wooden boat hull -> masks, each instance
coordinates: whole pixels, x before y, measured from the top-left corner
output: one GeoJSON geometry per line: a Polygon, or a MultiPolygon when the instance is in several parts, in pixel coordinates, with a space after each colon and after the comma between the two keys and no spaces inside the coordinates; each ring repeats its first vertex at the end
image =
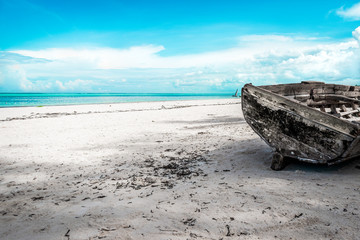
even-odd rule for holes
{"type": "MultiPolygon", "coordinates": [[[[242,90],[242,106],[244,117],[247,122],[258,135],[273,149],[275,153],[272,165],[276,164],[276,162],[283,161],[283,157],[289,157],[308,162],[323,164],[331,164],[343,161],[360,155],[360,126],[304,105],[298,103],[286,97],[269,90],[265,87],[256,87],[250,84],[246,84],[242,90]]],[[[291,87],[301,89],[301,85],[293,84],[291,87]]],[[[282,167],[271,166],[275,170],[282,167]]],[[[308,85],[304,88],[312,89],[308,85]]],[[[284,88],[285,85],[278,85],[284,88]]]]}

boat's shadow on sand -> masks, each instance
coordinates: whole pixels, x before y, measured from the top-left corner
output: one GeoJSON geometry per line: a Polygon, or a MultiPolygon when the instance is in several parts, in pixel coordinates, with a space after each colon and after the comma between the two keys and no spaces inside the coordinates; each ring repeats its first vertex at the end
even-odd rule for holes
{"type": "Polygon", "coordinates": [[[315,164],[300,161],[295,159],[288,159],[288,165],[281,171],[294,171],[298,170],[310,172],[321,172],[328,173],[341,171],[341,172],[346,174],[349,171],[353,171],[354,168],[360,170],[360,157],[358,157],[346,161],[328,166],[329,165],[315,164]]]}
{"type": "Polygon", "coordinates": [[[211,151],[210,155],[219,156],[224,156],[220,159],[213,159],[220,161],[217,163],[226,165],[231,164],[234,170],[237,170],[234,173],[241,171],[253,171],[258,173],[261,172],[267,175],[271,175],[281,177],[285,173],[299,173],[297,172],[332,175],[333,174],[358,174],[360,170],[360,157],[351,159],[346,161],[328,166],[324,164],[316,164],[305,162],[291,158],[286,158],[286,166],[283,170],[275,171],[270,168],[273,153],[270,147],[269,147],[259,138],[255,137],[254,139],[250,139],[237,141],[215,150],[211,151]],[[229,157],[226,161],[223,157],[225,156],[229,157]]]}
{"type": "MultiPolygon", "coordinates": [[[[348,174],[357,173],[360,169],[356,166],[360,166],[360,157],[356,158],[332,165],[316,164],[300,161],[296,159],[287,158],[287,165],[282,171],[274,171],[270,169],[271,161],[273,153],[270,147],[250,129],[242,116],[236,118],[229,116],[212,116],[212,114],[208,114],[209,118],[196,121],[172,121],[167,123],[184,124],[186,129],[213,132],[219,126],[224,126],[228,128],[233,128],[234,134],[244,135],[240,137],[240,140],[234,140],[223,146],[209,152],[207,155],[214,156],[214,160],[219,166],[223,163],[224,167],[231,164],[233,170],[239,169],[251,171],[252,170],[261,171],[278,175],[282,172],[285,173],[298,172],[317,173],[330,174],[335,173],[348,174]],[[245,135],[244,130],[252,132],[251,136],[245,135]]],[[[230,133],[229,135],[230,139],[232,136],[230,133]]]]}

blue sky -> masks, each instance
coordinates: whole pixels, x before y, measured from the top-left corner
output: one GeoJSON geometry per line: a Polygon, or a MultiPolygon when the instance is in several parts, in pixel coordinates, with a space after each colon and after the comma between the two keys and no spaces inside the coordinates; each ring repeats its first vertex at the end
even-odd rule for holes
{"type": "Polygon", "coordinates": [[[360,84],[360,1],[209,1],[105,1],[80,1],[0,0],[0,92],[231,92],[248,82],[255,84],[270,84],[316,80],[345,84],[360,84]]]}

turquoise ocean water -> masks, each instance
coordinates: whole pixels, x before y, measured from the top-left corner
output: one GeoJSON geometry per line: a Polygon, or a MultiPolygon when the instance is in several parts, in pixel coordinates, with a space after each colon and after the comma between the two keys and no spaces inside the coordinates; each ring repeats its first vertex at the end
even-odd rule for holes
{"type": "Polygon", "coordinates": [[[190,100],[211,99],[220,99],[231,98],[231,94],[187,94],[145,93],[141,94],[127,93],[50,93],[0,93],[0,107],[12,107],[35,106],[65,105],[91,104],[135,102],[156,101],[190,100]]]}

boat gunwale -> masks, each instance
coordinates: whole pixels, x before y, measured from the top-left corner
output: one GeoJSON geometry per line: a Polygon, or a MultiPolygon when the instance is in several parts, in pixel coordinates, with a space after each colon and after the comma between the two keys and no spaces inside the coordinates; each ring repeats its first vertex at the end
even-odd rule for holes
{"type": "MultiPolygon", "coordinates": [[[[339,129],[329,124],[324,123],[299,114],[299,111],[294,111],[288,110],[297,115],[308,120],[316,123],[325,127],[330,128],[333,130],[348,136],[355,139],[356,137],[360,135],[360,127],[354,123],[351,122],[332,115],[327,113],[322,112],[315,109],[306,105],[304,105],[299,102],[294,101],[282,95],[273,92],[263,88],[261,88],[269,85],[259,86],[255,86],[250,83],[249,84],[245,84],[242,90],[241,96],[242,100],[242,109],[244,109],[244,105],[243,103],[244,101],[243,96],[244,96],[243,92],[245,88],[250,86],[251,87],[257,90],[266,94],[274,96],[281,99],[282,100],[287,103],[289,103],[292,105],[296,105],[296,107],[301,108],[308,111],[312,114],[317,114],[326,118],[334,120],[336,122],[347,125],[347,128],[356,130],[356,135],[355,133],[353,134],[349,132],[344,131],[344,129],[339,129]]],[[[321,84],[323,86],[327,84],[321,84]]],[[[248,123],[251,127],[252,125],[248,123]]],[[[285,84],[280,84],[283,85],[287,85],[285,84]]],[[[300,85],[301,83],[297,84],[300,85]]]]}

